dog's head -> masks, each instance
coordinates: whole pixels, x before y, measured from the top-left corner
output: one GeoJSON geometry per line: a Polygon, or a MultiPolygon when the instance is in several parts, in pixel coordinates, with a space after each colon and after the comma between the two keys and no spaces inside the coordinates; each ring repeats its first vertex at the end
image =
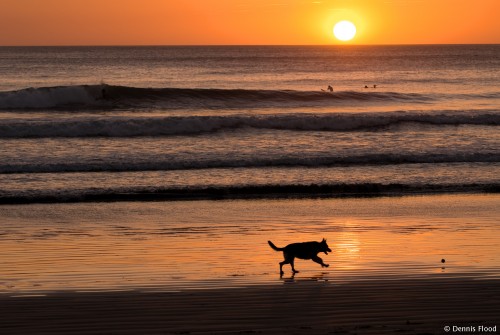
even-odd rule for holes
{"type": "Polygon", "coordinates": [[[327,243],[326,239],[323,238],[322,242],[320,244],[320,249],[321,247],[320,251],[326,253],[324,254],[328,255],[328,252],[332,252],[332,251],[329,247],[327,243]]]}

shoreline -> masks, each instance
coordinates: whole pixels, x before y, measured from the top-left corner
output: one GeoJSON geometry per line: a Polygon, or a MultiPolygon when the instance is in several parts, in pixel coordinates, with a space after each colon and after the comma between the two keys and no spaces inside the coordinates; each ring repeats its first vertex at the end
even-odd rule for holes
{"type": "Polygon", "coordinates": [[[500,185],[494,184],[446,185],[424,185],[390,184],[364,183],[366,184],[345,184],[323,185],[319,184],[303,185],[274,185],[252,186],[220,187],[191,188],[179,189],[160,189],[152,192],[108,193],[93,193],[73,194],[26,196],[0,196],[0,205],[74,203],[87,203],[159,201],[189,201],[212,200],[269,200],[292,199],[320,199],[353,198],[399,197],[412,196],[455,195],[484,195],[500,193],[500,185]]]}
{"type": "Polygon", "coordinates": [[[281,285],[264,285],[236,288],[205,290],[189,290],[177,292],[61,292],[42,297],[34,296],[21,298],[0,296],[0,331],[4,334],[94,334],[98,333],[117,334],[171,334],[221,333],[298,334],[306,333],[371,334],[398,333],[413,334],[445,334],[444,326],[476,327],[500,325],[500,279],[481,279],[453,277],[443,278],[434,277],[425,279],[369,280],[341,284],[309,281],[292,282],[281,285]]]}

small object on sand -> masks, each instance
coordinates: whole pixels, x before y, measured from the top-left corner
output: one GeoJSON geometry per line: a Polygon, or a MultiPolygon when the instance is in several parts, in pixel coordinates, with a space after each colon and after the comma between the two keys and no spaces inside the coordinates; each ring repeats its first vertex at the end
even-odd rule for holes
{"type": "Polygon", "coordinates": [[[441,263],[445,263],[445,259],[443,259],[445,258],[441,259],[441,263]]]}

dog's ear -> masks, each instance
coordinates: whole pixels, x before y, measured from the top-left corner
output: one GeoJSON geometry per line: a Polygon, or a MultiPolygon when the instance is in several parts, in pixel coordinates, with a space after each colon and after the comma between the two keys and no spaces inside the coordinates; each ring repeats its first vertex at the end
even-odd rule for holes
{"type": "Polygon", "coordinates": [[[327,239],[323,238],[322,242],[326,242],[326,240],[327,239]]]}

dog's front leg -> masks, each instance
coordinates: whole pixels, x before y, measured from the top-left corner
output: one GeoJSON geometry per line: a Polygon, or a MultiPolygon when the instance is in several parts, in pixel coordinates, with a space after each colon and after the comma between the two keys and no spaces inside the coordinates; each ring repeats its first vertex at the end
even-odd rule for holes
{"type": "Polygon", "coordinates": [[[280,267],[280,275],[281,277],[284,273],[284,271],[282,269],[283,265],[288,263],[285,261],[279,263],[280,267]]]}
{"type": "Polygon", "coordinates": [[[294,268],[294,260],[293,258],[290,262],[293,273],[298,273],[299,271],[294,268]]]}
{"type": "Polygon", "coordinates": [[[313,261],[319,264],[323,267],[329,267],[329,264],[325,264],[322,259],[318,256],[316,256],[312,258],[313,261]]]}

